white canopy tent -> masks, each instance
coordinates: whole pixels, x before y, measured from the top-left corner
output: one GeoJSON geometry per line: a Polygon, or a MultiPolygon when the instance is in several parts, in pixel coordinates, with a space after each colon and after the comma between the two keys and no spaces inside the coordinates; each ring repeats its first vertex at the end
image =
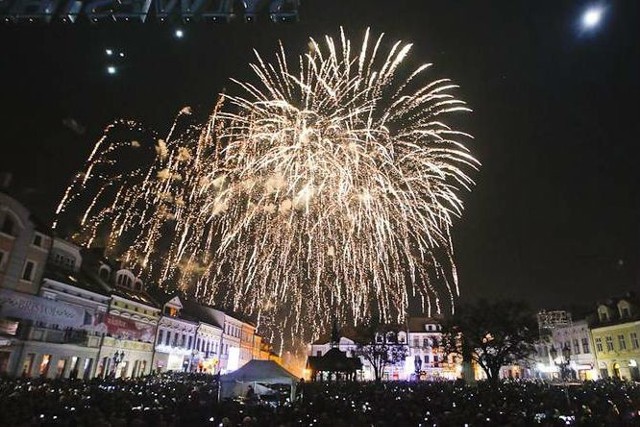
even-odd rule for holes
{"type": "Polygon", "coordinates": [[[220,377],[220,386],[219,399],[232,398],[238,396],[245,396],[249,386],[252,386],[257,395],[267,394],[272,391],[264,385],[281,384],[289,385],[291,390],[290,397],[292,401],[294,400],[298,378],[294,375],[275,362],[270,360],[252,360],[237,370],[220,377]]]}

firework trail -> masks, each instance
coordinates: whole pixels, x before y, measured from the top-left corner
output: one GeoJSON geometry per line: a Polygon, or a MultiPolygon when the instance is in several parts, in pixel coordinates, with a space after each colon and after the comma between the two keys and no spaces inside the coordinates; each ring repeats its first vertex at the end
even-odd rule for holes
{"type": "Polygon", "coordinates": [[[451,227],[464,208],[459,194],[474,185],[468,173],[480,166],[463,143],[472,138],[446,122],[457,112],[470,110],[451,93],[458,87],[447,79],[423,81],[430,64],[405,71],[411,45],[395,42],[388,49],[383,35],[373,38],[368,30],[357,50],[341,29],[338,41],[328,36],[321,42],[310,38],[309,51],[290,62],[282,44],[271,64],[256,53],[252,80],[235,80],[235,89],[221,95],[212,116],[201,126],[179,124],[190,111],[181,111],[167,138],[155,144],[156,156],[148,163],[124,174],[97,172],[98,166],[112,166],[115,150],[136,148],[129,144],[100,140],[85,167],[70,186],[57,211],[62,214],[82,193],[94,194],[83,214],[77,240],[88,246],[102,239],[107,247],[149,279],[166,287],[181,287],[206,302],[224,305],[255,318],[260,331],[274,342],[299,342],[317,337],[334,318],[357,323],[376,310],[384,321],[402,321],[411,302],[417,300],[428,315],[452,309],[459,292],[453,256],[451,227]]]}

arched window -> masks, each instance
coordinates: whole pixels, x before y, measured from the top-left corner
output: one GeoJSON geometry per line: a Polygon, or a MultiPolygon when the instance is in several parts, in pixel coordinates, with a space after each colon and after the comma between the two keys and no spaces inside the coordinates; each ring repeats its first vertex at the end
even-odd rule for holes
{"type": "Polygon", "coordinates": [[[386,335],[386,341],[390,343],[395,343],[396,341],[396,334],[393,332],[388,332],[386,335]]]}
{"type": "Polygon", "coordinates": [[[101,266],[99,270],[99,277],[108,282],[110,274],[110,269],[106,266],[101,266]]]}
{"type": "Polygon", "coordinates": [[[116,274],[116,285],[118,285],[129,288],[129,289],[133,289],[133,285],[135,277],[131,271],[124,269],[120,269],[116,274]]]}

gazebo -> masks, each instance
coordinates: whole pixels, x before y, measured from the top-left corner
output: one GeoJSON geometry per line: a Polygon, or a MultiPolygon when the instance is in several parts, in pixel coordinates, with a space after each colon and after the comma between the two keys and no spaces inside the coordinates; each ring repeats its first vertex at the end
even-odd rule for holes
{"type": "Polygon", "coordinates": [[[345,352],[334,346],[322,356],[308,356],[306,368],[311,372],[311,381],[321,381],[325,380],[329,381],[336,380],[352,381],[356,380],[356,372],[362,369],[362,362],[358,356],[348,357],[345,352]]]}

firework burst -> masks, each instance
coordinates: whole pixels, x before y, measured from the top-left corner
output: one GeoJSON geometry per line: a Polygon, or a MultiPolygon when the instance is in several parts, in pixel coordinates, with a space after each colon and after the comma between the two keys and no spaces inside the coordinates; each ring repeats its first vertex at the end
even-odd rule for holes
{"type": "MultiPolygon", "coordinates": [[[[411,45],[398,42],[387,48],[383,35],[372,38],[369,30],[356,50],[341,29],[339,39],[309,40],[309,51],[290,62],[282,45],[271,64],[256,53],[253,80],[234,80],[236,89],[222,95],[211,117],[201,126],[190,125],[176,137],[177,120],[167,138],[155,144],[156,154],[152,161],[127,174],[97,174],[96,165],[112,165],[114,150],[140,148],[130,144],[99,141],[86,166],[71,185],[59,207],[60,214],[94,181],[93,197],[83,215],[79,235],[87,246],[103,235],[109,249],[161,286],[181,286],[209,304],[215,302],[255,317],[260,331],[276,342],[315,338],[333,318],[355,323],[364,320],[374,308],[385,321],[401,321],[412,301],[417,300],[428,314],[453,309],[458,290],[451,235],[453,220],[463,212],[460,194],[473,186],[468,173],[479,166],[464,144],[471,137],[446,123],[453,113],[470,110],[451,93],[458,87],[446,79],[423,81],[430,64],[406,71],[411,45]]],[[[178,118],[191,112],[182,110],[178,118]]]]}

